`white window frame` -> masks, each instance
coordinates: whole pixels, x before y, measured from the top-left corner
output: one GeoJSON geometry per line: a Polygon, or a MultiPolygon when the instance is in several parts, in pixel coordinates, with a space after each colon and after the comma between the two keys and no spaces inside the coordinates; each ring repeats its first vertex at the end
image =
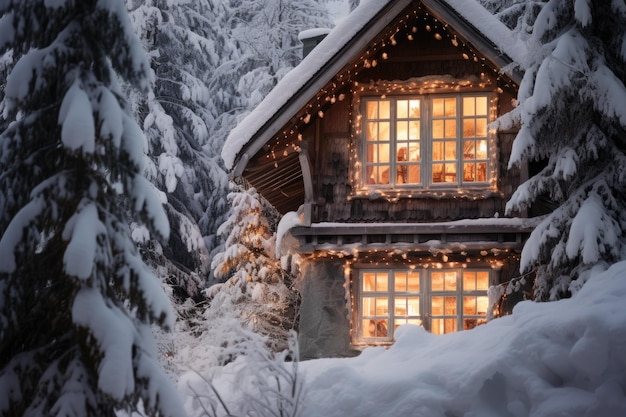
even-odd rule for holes
{"type": "Polygon", "coordinates": [[[464,296],[471,297],[487,297],[487,290],[464,289],[463,272],[476,272],[488,273],[488,285],[492,285],[494,276],[490,267],[461,268],[444,268],[440,269],[424,268],[372,268],[364,267],[357,270],[357,284],[355,289],[357,306],[356,321],[353,326],[356,331],[356,341],[360,343],[390,343],[394,340],[395,320],[395,309],[394,301],[396,297],[419,297],[419,315],[407,315],[407,319],[415,325],[415,319],[419,320],[421,325],[428,331],[432,331],[432,319],[444,318],[444,316],[432,316],[432,297],[456,296],[456,313],[455,317],[456,325],[455,332],[464,330],[464,320],[476,319],[478,325],[486,320],[486,315],[476,314],[464,314],[463,306],[464,296]],[[394,292],[394,277],[396,272],[404,273],[408,271],[419,272],[419,292],[404,291],[400,292],[394,292]],[[456,281],[456,289],[452,291],[432,290],[432,274],[439,272],[453,272],[457,274],[456,281]],[[371,291],[365,292],[363,288],[363,279],[365,273],[375,273],[380,276],[387,273],[388,291],[371,291]],[[375,316],[363,313],[364,298],[387,298],[387,314],[375,316]],[[386,319],[386,335],[371,337],[364,334],[364,321],[381,321],[386,319]]]}
{"type": "Polygon", "coordinates": [[[463,156],[463,121],[472,117],[463,114],[463,98],[476,97],[485,97],[487,101],[487,123],[491,123],[494,119],[493,110],[494,93],[490,91],[468,91],[449,94],[436,93],[420,94],[376,95],[361,95],[359,109],[360,115],[360,141],[359,158],[361,162],[358,188],[362,190],[372,189],[387,190],[430,191],[453,190],[487,190],[495,187],[495,181],[497,165],[496,138],[494,132],[487,127],[486,138],[487,158],[479,158],[476,152],[476,159],[464,160],[463,156]],[[396,104],[397,100],[419,100],[421,112],[419,119],[420,123],[420,160],[417,164],[420,168],[420,183],[402,183],[398,181],[398,175],[394,175],[397,166],[396,157],[398,153],[396,125],[396,104]],[[456,98],[457,115],[453,117],[456,121],[456,159],[454,160],[456,181],[452,182],[435,182],[432,175],[433,163],[432,159],[434,142],[432,131],[433,111],[432,107],[433,99],[456,98]],[[368,144],[373,144],[366,139],[368,121],[366,107],[368,102],[379,102],[383,100],[390,101],[390,140],[389,163],[382,166],[388,166],[389,178],[388,183],[379,183],[367,179],[372,176],[368,170],[375,166],[377,162],[367,161],[368,144]],[[463,162],[486,164],[484,181],[466,181],[464,177],[463,162]]]}

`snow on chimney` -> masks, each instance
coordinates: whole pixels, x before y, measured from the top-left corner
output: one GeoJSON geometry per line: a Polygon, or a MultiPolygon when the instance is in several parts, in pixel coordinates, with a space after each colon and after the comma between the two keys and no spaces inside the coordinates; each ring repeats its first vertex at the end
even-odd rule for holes
{"type": "Polygon", "coordinates": [[[302,53],[302,57],[304,58],[330,33],[331,29],[325,28],[317,28],[305,30],[299,33],[298,38],[303,44],[302,53]]]}

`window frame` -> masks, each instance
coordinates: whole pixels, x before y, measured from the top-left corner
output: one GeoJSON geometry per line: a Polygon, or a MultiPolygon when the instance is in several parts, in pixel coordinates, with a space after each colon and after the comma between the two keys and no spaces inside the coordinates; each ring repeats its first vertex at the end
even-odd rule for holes
{"type": "Polygon", "coordinates": [[[355,337],[354,339],[357,344],[388,344],[394,340],[395,322],[398,317],[395,313],[395,300],[404,297],[419,297],[419,315],[408,314],[404,317],[415,325],[415,319],[419,319],[420,323],[427,331],[432,332],[433,318],[438,319],[452,316],[438,315],[433,315],[432,297],[456,296],[456,303],[455,328],[453,332],[464,331],[464,320],[475,320],[478,325],[480,320],[486,320],[486,314],[466,314],[464,310],[465,297],[474,297],[478,305],[478,297],[484,297],[488,303],[488,289],[493,283],[494,277],[493,270],[487,266],[481,266],[462,268],[412,268],[401,266],[384,268],[374,267],[368,265],[355,269],[356,284],[354,289],[356,306],[353,328],[355,337]],[[405,273],[408,272],[419,273],[419,291],[396,291],[394,286],[397,273],[405,273]],[[452,291],[432,289],[432,274],[444,272],[456,272],[456,289],[452,291]],[[378,276],[387,273],[387,291],[365,291],[363,287],[364,274],[374,273],[378,276]],[[364,314],[364,298],[387,298],[387,315],[377,315],[364,314]],[[463,273],[487,273],[488,284],[486,290],[470,289],[465,289],[463,273]],[[364,334],[364,323],[371,320],[386,320],[386,326],[387,332],[385,336],[376,336],[372,337],[364,334]]]}
{"type": "Polygon", "coordinates": [[[373,93],[366,90],[356,93],[355,109],[357,122],[355,133],[357,140],[357,160],[355,178],[355,196],[366,195],[373,190],[412,195],[419,195],[423,193],[436,193],[444,191],[497,191],[498,164],[497,155],[497,139],[495,131],[488,126],[496,119],[497,92],[491,89],[455,88],[453,93],[445,92],[439,89],[397,92],[387,94],[373,93]],[[432,100],[441,98],[455,98],[457,113],[454,117],[456,121],[456,134],[455,141],[456,157],[454,164],[456,171],[456,182],[434,182],[432,173],[433,169],[432,100]],[[420,100],[419,164],[420,183],[400,183],[397,179],[399,175],[390,175],[397,172],[398,161],[392,156],[398,154],[398,143],[396,127],[399,118],[395,117],[397,100],[420,100]],[[368,102],[379,102],[387,99],[390,103],[389,162],[381,166],[388,166],[389,176],[389,183],[373,183],[368,180],[368,168],[377,164],[366,160],[368,151],[367,128],[368,119],[366,108],[368,102]],[[467,116],[463,114],[463,98],[485,97],[487,101],[487,117],[486,137],[463,138],[463,122],[477,116],[467,116]],[[476,144],[484,138],[486,142],[486,158],[480,158],[476,149],[473,159],[463,159],[464,141],[474,140],[476,144]],[[484,181],[466,181],[463,169],[465,164],[485,164],[484,181]]]}

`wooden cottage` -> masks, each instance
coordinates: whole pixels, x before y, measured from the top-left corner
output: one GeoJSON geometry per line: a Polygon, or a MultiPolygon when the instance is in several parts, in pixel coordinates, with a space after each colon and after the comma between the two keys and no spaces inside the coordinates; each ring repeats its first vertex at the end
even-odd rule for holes
{"type": "Polygon", "coordinates": [[[282,213],[299,212],[301,223],[289,231],[300,244],[292,249],[302,257],[300,344],[302,358],[352,355],[362,346],[393,343],[395,328],[409,322],[438,334],[466,330],[485,322],[489,305],[487,288],[507,281],[518,274],[519,252],[532,227],[524,212],[505,219],[505,205],[514,190],[528,175],[525,169],[507,169],[515,131],[495,131],[489,124],[512,108],[521,76],[512,69],[510,56],[520,53],[506,27],[472,0],[383,0],[364,3],[335,28],[303,61],[281,81],[270,95],[230,133],[222,155],[235,177],[242,177],[282,213]]]}

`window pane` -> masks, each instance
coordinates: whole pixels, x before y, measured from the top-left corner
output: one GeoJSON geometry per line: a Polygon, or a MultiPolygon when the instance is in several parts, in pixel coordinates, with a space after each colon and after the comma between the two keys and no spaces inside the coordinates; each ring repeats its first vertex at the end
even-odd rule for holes
{"type": "Polygon", "coordinates": [[[480,163],[476,164],[476,181],[481,182],[485,182],[487,181],[486,176],[486,163],[480,163]]]}
{"type": "Polygon", "coordinates": [[[449,297],[445,297],[445,315],[456,315],[457,313],[457,299],[456,297],[448,296],[449,297]]]}
{"type": "Polygon", "coordinates": [[[397,103],[397,112],[396,114],[398,119],[407,118],[408,116],[408,100],[398,100],[397,103]]]}
{"type": "Polygon", "coordinates": [[[463,137],[469,138],[474,137],[476,136],[475,119],[464,119],[463,122],[463,137]]]}
{"type": "Polygon", "coordinates": [[[408,277],[408,291],[411,292],[416,293],[420,291],[420,277],[419,272],[415,271],[410,271],[408,277]]]}
{"type": "Polygon", "coordinates": [[[457,329],[457,319],[453,318],[447,318],[443,320],[445,324],[444,323],[445,328],[444,329],[444,333],[451,333],[456,331],[457,329]]]}
{"type": "Polygon", "coordinates": [[[394,290],[397,292],[407,292],[406,272],[395,272],[394,275],[394,290]]]}
{"type": "Polygon", "coordinates": [[[488,113],[487,97],[483,96],[481,97],[476,97],[476,114],[479,115],[487,115],[488,113]]]}
{"type": "Polygon", "coordinates": [[[432,101],[433,113],[433,117],[443,117],[444,115],[444,100],[442,99],[433,99],[432,101]]]}
{"type": "Polygon", "coordinates": [[[419,118],[420,116],[420,100],[410,100],[409,103],[410,110],[409,115],[409,117],[414,118],[419,118]]]}
{"type": "Polygon", "coordinates": [[[487,271],[481,271],[477,272],[477,289],[480,290],[488,290],[489,286],[489,272],[487,271]]]}
{"type": "Polygon", "coordinates": [[[388,321],[382,319],[378,320],[370,319],[364,319],[362,322],[362,329],[364,337],[387,337],[387,331],[388,321]]]}
{"type": "Polygon", "coordinates": [[[476,114],[475,111],[475,98],[473,97],[464,97],[463,100],[463,115],[466,116],[472,116],[476,114]]]}
{"type": "Polygon", "coordinates": [[[456,165],[454,164],[445,164],[444,170],[445,168],[444,181],[447,182],[456,182],[456,165]]]}
{"type": "Polygon", "coordinates": [[[443,182],[444,177],[443,172],[443,164],[433,164],[432,169],[432,180],[434,183],[438,183],[443,182]]]}
{"type": "Polygon", "coordinates": [[[452,117],[456,116],[456,98],[446,98],[445,101],[445,116],[448,117],[452,117]]]}
{"type": "Polygon", "coordinates": [[[488,308],[488,297],[486,296],[480,296],[478,297],[477,298],[477,314],[484,316],[486,316],[486,315],[488,308]]]}
{"type": "Polygon", "coordinates": [[[390,124],[387,122],[380,122],[379,125],[378,140],[383,141],[389,141],[390,139],[390,124]]]}
{"type": "Polygon", "coordinates": [[[366,104],[366,118],[369,119],[377,119],[378,117],[378,102],[374,101],[368,101],[366,104]]]}
{"type": "Polygon", "coordinates": [[[432,315],[439,316],[443,315],[444,311],[443,300],[444,297],[440,296],[432,296],[431,299],[431,311],[432,315]]]}
{"type": "Polygon", "coordinates": [[[378,140],[378,123],[376,122],[369,122],[367,123],[366,136],[366,140],[369,141],[373,141],[378,140]]]}
{"type": "Polygon", "coordinates": [[[380,292],[384,292],[388,291],[388,276],[387,272],[383,272],[385,273],[377,273],[376,278],[376,291],[380,292]]]}
{"type": "Polygon", "coordinates": [[[466,160],[471,159],[475,159],[476,157],[476,150],[475,141],[473,140],[465,140],[463,143],[463,159],[466,160]]]}
{"type": "Polygon", "coordinates": [[[474,318],[465,318],[463,321],[463,330],[470,330],[476,327],[478,323],[478,319],[474,318]]]}
{"type": "Polygon", "coordinates": [[[420,139],[420,122],[418,121],[411,121],[409,125],[409,138],[414,139],[420,139]]]}
{"type": "Polygon", "coordinates": [[[449,139],[451,138],[455,138],[457,137],[456,124],[456,120],[454,119],[447,119],[449,120],[445,120],[445,138],[449,139]]]}
{"type": "Polygon", "coordinates": [[[394,315],[397,316],[404,317],[408,315],[407,303],[407,299],[404,297],[396,297],[394,301],[395,305],[394,306],[394,315]]]}
{"type": "Polygon", "coordinates": [[[375,298],[371,297],[363,297],[362,301],[363,303],[362,312],[363,310],[363,315],[370,316],[375,316],[375,298]]]}
{"type": "Polygon", "coordinates": [[[387,316],[388,314],[388,299],[386,298],[376,298],[375,302],[376,304],[376,316],[387,316]]]}
{"type": "Polygon", "coordinates": [[[479,118],[477,119],[476,120],[476,136],[479,137],[487,137],[487,119],[485,118],[479,118]]]}
{"type": "Polygon", "coordinates": [[[442,272],[432,272],[431,277],[431,287],[432,291],[443,291],[444,289],[444,276],[442,272]]]}
{"type": "Polygon", "coordinates": [[[416,316],[420,315],[419,297],[410,297],[408,298],[407,299],[407,305],[408,313],[406,313],[410,316],[416,316]]]}
{"type": "Polygon", "coordinates": [[[363,290],[364,292],[375,291],[375,280],[376,274],[372,272],[364,272],[362,276],[363,276],[362,283],[363,281],[363,290]]]}
{"type": "Polygon", "coordinates": [[[408,153],[407,148],[403,146],[399,148],[396,154],[396,160],[400,162],[407,161],[408,159],[407,155],[408,153]]]}
{"type": "Polygon", "coordinates": [[[445,290],[448,291],[455,291],[457,287],[457,273],[455,272],[446,272],[445,275],[445,290]]]}
{"type": "Polygon", "coordinates": [[[476,315],[477,313],[476,302],[476,297],[474,296],[464,296],[463,299],[463,314],[466,315],[476,315]]]}
{"type": "Polygon", "coordinates": [[[475,164],[473,163],[465,163],[463,166],[463,180],[467,182],[473,182],[476,180],[475,175],[475,164]]]}
{"type": "Polygon", "coordinates": [[[422,320],[420,319],[408,319],[407,322],[409,324],[420,326],[422,325],[422,320]]]}
{"type": "Polygon", "coordinates": [[[389,119],[390,117],[390,101],[386,100],[382,101],[380,101],[379,110],[379,118],[382,119],[389,119]]]}
{"type": "Polygon", "coordinates": [[[456,142],[450,141],[446,141],[445,144],[445,160],[456,160],[456,150],[457,152],[456,142]]]}
{"type": "Polygon", "coordinates": [[[408,183],[413,184],[418,184],[421,182],[420,171],[420,166],[418,165],[413,165],[408,167],[408,183]]]}
{"type": "Polygon", "coordinates": [[[435,334],[443,334],[444,332],[444,323],[443,319],[436,318],[432,318],[431,321],[431,332],[435,334]]]}
{"type": "Polygon", "coordinates": [[[432,127],[432,132],[433,138],[443,138],[445,137],[444,132],[444,120],[433,120],[432,123],[433,129],[432,127]]]}
{"type": "Polygon", "coordinates": [[[433,318],[431,321],[431,332],[435,334],[442,334],[454,332],[456,331],[456,318],[444,318],[446,319],[438,318],[433,318]]]}
{"type": "Polygon", "coordinates": [[[444,159],[444,142],[439,141],[432,143],[433,147],[433,160],[438,161],[440,161],[444,159]]]}
{"type": "Polygon", "coordinates": [[[463,271],[463,289],[466,291],[472,291],[476,290],[476,272],[467,271],[463,271]]]}
{"type": "Polygon", "coordinates": [[[409,122],[407,121],[398,121],[396,125],[396,139],[398,140],[402,140],[406,141],[409,137],[409,122]]]}
{"type": "Polygon", "coordinates": [[[390,146],[389,144],[380,144],[378,147],[378,162],[389,162],[390,146]]]}
{"type": "Polygon", "coordinates": [[[485,140],[481,140],[477,141],[477,159],[487,159],[487,141],[485,140]]]}

